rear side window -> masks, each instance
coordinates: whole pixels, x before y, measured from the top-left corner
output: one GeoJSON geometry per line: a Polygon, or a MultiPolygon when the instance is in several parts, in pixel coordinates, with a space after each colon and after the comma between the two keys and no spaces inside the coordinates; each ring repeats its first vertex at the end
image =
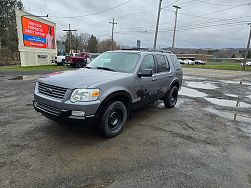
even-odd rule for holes
{"type": "Polygon", "coordinates": [[[168,70],[167,61],[166,63],[166,58],[162,55],[156,55],[157,67],[157,69],[158,73],[165,72],[169,71],[168,70]]]}
{"type": "Polygon", "coordinates": [[[143,59],[141,65],[141,70],[146,69],[152,69],[154,74],[156,72],[155,70],[155,66],[154,57],[151,55],[146,55],[143,59]]]}
{"type": "Polygon", "coordinates": [[[171,60],[173,64],[175,70],[181,70],[181,66],[178,60],[175,55],[170,55],[171,60]]]}

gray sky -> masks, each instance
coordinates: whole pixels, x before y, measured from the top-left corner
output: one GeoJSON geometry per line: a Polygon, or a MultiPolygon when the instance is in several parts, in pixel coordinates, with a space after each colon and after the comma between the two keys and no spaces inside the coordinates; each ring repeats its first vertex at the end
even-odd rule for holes
{"type": "MultiPolygon", "coordinates": [[[[57,24],[57,38],[63,35],[62,30],[67,28],[70,22],[72,29],[76,29],[80,32],[89,33],[97,36],[99,40],[111,37],[111,24],[109,24],[113,17],[118,24],[115,27],[115,33],[114,38],[120,44],[132,46],[136,46],[136,40],[141,40],[141,47],[152,47],[153,43],[155,26],[157,15],[157,11],[159,0],[108,0],[42,0],[22,0],[26,11],[38,15],[50,14],[50,20],[57,24]],[[117,6],[125,2],[129,2],[123,5],[106,12],[89,16],[86,15],[103,11],[117,6]]],[[[174,9],[172,5],[178,5],[183,8],[179,10],[175,46],[182,48],[190,47],[195,48],[203,48],[246,47],[247,40],[249,32],[249,28],[246,23],[251,22],[251,6],[249,4],[251,0],[163,0],[160,22],[160,29],[157,46],[162,48],[171,46],[174,23],[174,9]]]]}

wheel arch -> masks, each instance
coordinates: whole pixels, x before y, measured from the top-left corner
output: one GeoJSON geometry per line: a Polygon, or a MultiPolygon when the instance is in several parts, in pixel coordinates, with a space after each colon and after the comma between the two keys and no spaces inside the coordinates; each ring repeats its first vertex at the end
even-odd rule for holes
{"type": "Polygon", "coordinates": [[[131,110],[132,99],[131,96],[127,91],[123,90],[118,90],[120,91],[116,91],[110,94],[103,100],[99,106],[97,111],[96,114],[98,116],[102,113],[103,109],[112,101],[116,101],[115,100],[123,102],[127,109],[127,111],[130,118],[131,110]]]}
{"type": "Polygon", "coordinates": [[[173,86],[176,86],[178,89],[179,90],[181,86],[181,82],[180,84],[179,80],[175,79],[176,80],[173,80],[170,86],[169,90],[172,89],[173,86]]]}

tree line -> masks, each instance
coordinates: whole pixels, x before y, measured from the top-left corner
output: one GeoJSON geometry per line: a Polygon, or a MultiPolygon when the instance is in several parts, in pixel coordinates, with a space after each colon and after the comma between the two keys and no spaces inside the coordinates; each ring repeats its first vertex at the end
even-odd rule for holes
{"type": "Polygon", "coordinates": [[[71,34],[70,38],[68,34],[66,34],[60,38],[57,42],[57,43],[62,44],[64,45],[67,53],[69,53],[70,50],[79,51],[86,51],[92,53],[101,53],[107,51],[114,49],[119,49],[119,47],[115,41],[111,42],[113,41],[110,39],[98,40],[97,37],[88,33],[79,33],[74,34],[71,34]]]}

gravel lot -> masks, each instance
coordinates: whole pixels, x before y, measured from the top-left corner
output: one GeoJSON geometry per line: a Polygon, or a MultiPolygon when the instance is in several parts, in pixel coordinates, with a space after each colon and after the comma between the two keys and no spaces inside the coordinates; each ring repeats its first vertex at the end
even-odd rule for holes
{"type": "Polygon", "coordinates": [[[0,187],[114,187],[251,187],[251,76],[250,72],[227,71],[195,69],[184,69],[184,86],[181,91],[177,107],[173,109],[165,109],[162,102],[149,105],[145,108],[134,113],[121,135],[112,139],[103,139],[95,130],[95,125],[83,125],[70,122],[64,125],[59,124],[47,119],[40,114],[35,112],[32,106],[33,90],[36,79],[40,73],[36,72],[23,77],[21,72],[16,73],[0,72],[0,187]],[[240,106],[236,107],[237,101],[240,106]]]}

